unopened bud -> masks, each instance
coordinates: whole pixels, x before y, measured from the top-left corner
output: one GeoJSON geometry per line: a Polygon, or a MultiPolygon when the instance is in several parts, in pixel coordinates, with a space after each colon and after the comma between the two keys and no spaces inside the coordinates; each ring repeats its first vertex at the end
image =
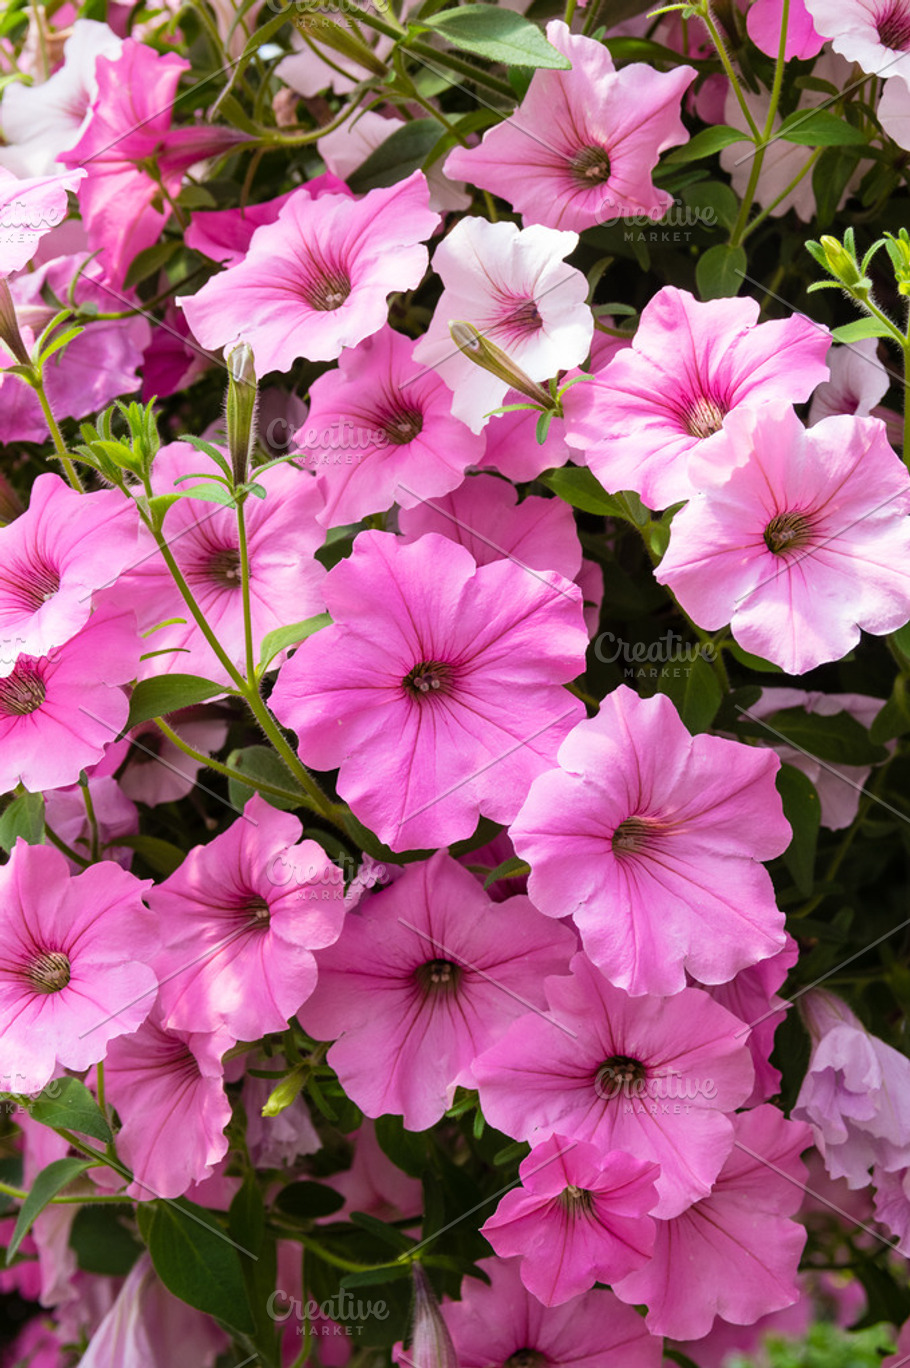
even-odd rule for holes
{"type": "Polygon", "coordinates": [[[297,1098],[300,1092],[306,1077],[306,1066],[299,1066],[278,1082],[272,1091],[263,1107],[261,1113],[263,1117],[275,1117],[292,1105],[297,1098]]]}
{"type": "Polygon", "coordinates": [[[509,387],[525,395],[545,409],[550,409],[554,403],[547,390],[535,382],[500,348],[490,341],[473,325],[463,320],[449,323],[449,330],[453,341],[460,351],[479,366],[495,375],[506,383],[509,387]]]}
{"type": "Polygon", "coordinates": [[[820,239],[827,266],[831,273],[849,289],[868,288],[870,283],[862,274],[854,257],[840,241],[830,235],[823,235],[820,239]]]}
{"type": "Polygon", "coordinates": [[[245,484],[249,478],[251,458],[256,438],[256,413],[258,402],[258,391],[252,350],[247,343],[241,342],[226,355],[229,377],[226,407],[226,421],[227,439],[235,487],[245,484]]]}
{"type": "Polygon", "coordinates": [[[8,348],[20,365],[31,366],[31,360],[19,330],[14,303],[5,277],[0,277],[0,339],[8,348]]]}
{"type": "Polygon", "coordinates": [[[414,1320],[408,1360],[412,1368],[458,1368],[458,1359],[450,1333],[442,1316],[437,1298],[421,1265],[416,1261],[412,1266],[415,1301],[414,1320]]]}
{"type": "Polygon", "coordinates": [[[327,46],[353,61],[374,75],[383,76],[388,74],[388,66],[378,58],[374,51],[348,24],[336,22],[333,18],[317,9],[306,9],[291,20],[304,37],[327,46]]]}

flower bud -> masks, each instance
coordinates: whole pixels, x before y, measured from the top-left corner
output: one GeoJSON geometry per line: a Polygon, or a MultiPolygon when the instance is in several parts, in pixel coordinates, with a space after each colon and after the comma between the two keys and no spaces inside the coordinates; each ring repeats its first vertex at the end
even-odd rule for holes
{"type": "Polygon", "coordinates": [[[277,1116],[291,1105],[298,1097],[306,1077],[306,1066],[298,1066],[282,1079],[277,1084],[270,1094],[261,1111],[262,1117],[273,1117],[277,1116]]]}
{"type": "Polygon", "coordinates": [[[9,349],[19,364],[31,367],[31,359],[26,348],[19,329],[15,307],[6,279],[0,276],[0,339],[9,349]]]}
{"type": "Polygon", "coordinates": [[[258,391],[252,350],[247,343],[241,342],[228,353],[226,358],[229,374],[226,408],[226,422],[227,438],[235,487],[245,484],[249,478],[251,458],[256,438],[256,412],[258,404],[258,391]]]}
{"type": "Polygon", "coordinates": [[[466,321],[456,321],[449,324],[449,330],[453,341],[462,353],[478,365],[507,383],[511,389],[515,389],[546,409],[553,407],[552,397],[547,390],[535,382],[501,349],[480,333],[476,327],[466,321]]]}
{"type": "Polygon", "coordinates": [[[831,235],[822,235],[820,241],[824,254],[826,264],[831,273],[849,289],[868,288],[870,283],[862,274],[854,257],[843,244],[831,235]]]}
{"type": "Polygon", "coordinates": [[[416,1261],[412,1266],[415,1300],[414,1321],[408,1357],[412,1368],[458,1368],[458,1358],[449,1332],[440,1310],[436,1296],[421,1265],[416,1261]]]}

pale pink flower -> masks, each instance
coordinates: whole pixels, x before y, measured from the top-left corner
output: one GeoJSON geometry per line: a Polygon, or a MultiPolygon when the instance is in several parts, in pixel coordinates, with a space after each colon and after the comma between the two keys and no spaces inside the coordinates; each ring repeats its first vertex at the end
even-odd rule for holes
{"type": "Polygon", "coordinates": [[[344,916],[342,872],[314,840],[300,841],[302,826],[296,816],[276,810],[256,794],[245,806],[244,815],[207,845],[193,847],[177,870],[150,893],[149,902],[161,917],[163,948],[155,963],[161,985],[159,1003],[162,1024],[168,1029],[199,1032],[221,1029],[235,1040],[255,1040],[268,1032],[282,1031],[317,984],[314,952],[337,940],[344,916]]]}
{"type": "Polygon", "coordinates": [[[0,964],[0,1077],[4,1091],[30,1094],[39,1092],[60,1068],[83,1070],[102,1059],[114,1038],[136,1030],[153,1005],[157,980],[150,963],[158,944],[157,920],[142,903],[142,895],[149,886],[111,862],[98,863],[73,878],[63,855],[50,845],[30,846],[20,839],[0,874],[3,949],[0,964]]]}
{"type": "Polygon", "coordinates": [[[481,812],[499,823],[513,820],[534,776],[551,765],[558,746],[583,709],[561,686],[581,673],[587,640],[578,588],[552,571],[530,571],[504,559],[478,568],[465,548],[433,533],[406,547],[388,533],[369,531],[357,536],[352,555],[332,569],[325,583],[326,604],[335,624],[308,638],[282,668],[270,700],[278,720],[297,731],[300,758],[322,771],[340,767],[338,790],[359,818],[395,849],[436,847],[471,835],[481,812]]]}
{"type": "Polygon", "coordinates": [[[897,1353],[883,1360],[881,1368],[905,1368],[910,1359],[910,1319],[901,1328],[897,1342],[897,1353]]]}
{"type": "Polygon", "coordinates": [[[480,1230],[500,1257],[519,1256],[522,1283],[546,1306],[560,1305],[589,1290],[596,1282],[613,1284],[648,1261],[654,1248],[655,1224],[648,1214],[657,1201],[654,1179],[659,1171],[658,1166],[618,1150],[603,1155],[594,1145],[554,1135],[535,1146],[519,1167],[521,1186],[507,1192],[480,1230]]]}
{"type": "MultiPolygon", "coordinates": [[[[267,633],[323,611],[322,587],[326,573],[313,556],[325,537],[315,520],[322,501],[311,474],[280,464],[258,474],[255,479],[266,491],[266,498],[250,497],[245,506],[250,573],[251,619],[256,648],[267,633]]],[[[174,555],[213,631],[238,669],[245,672],[244,619],[236,510],[187,497],[172,505],[167,514],[166,533],[174,555]]],[[[116,594],[134,607],[143,633],[169,622],[146,641],[148,651],[156,651],[141,666],[145,676],[174,672],[192,673],[227,684],[228,675],[191,617],[167,567],[150,536],[144,536],[133,566],[119,579],[116,594]]],[[[192,491],[194,480],[177,483],[179,479],[204,472],[208,459],[187,443],[177,442],[161,448],[155,459],[151,480],[155,494],[192,491]]]]}
{"type": "Polygon", "coordinates": [[[679,114],[682,96],[697,74],[692,66],[680,65],[665,74],[639,62],[617,71],[609,53],[601,42],[571,33],[563,22],[555,19],[545,28],[549,42],[571,61],[571,70],[537,70],[518,112],[486,133],[479,148],[455,148],[446,159],[445,173],[499,194],[521,213],[525,223],[581,231],[594,225],[629,216],[647,215],[659,220],[673,201],[671,195],[656,188],[650,178],[661,152],[688,139],[679,114]]]}
{"type": "MultiPolygon", "coordinates": [[[[138,1030],[111,1043],[105,1065],[107,1096],[123,1122],[117,1137],[117,1154],[134,1176],[126,1191],[138,1201],[182,1196],[192,1184],[208,1178],[230,1147],[224,1129],[231,1117],[231,1104],[224,1091],[222,1056],[234,1042],[222,1032],[186,1033],[165,1030],[156,1006],[138,1030]]],[[[147,1013],[151,998],[143,1000],[147,1013]]]]}
{"type": "Polygon", "coordinates": [[[317,518],[326,527],[355,522],[368,515],[388,509],[396,501],[403,509],[419,505],[421,500],[447,494],[462,482],[464,470],[483,456],[484,440],[451,414],[451,394],[438,374],[412,361],[413,341],[387,326],[341,356],[338,366],[316,379],[310,389],[311,406],[304,425],[296,433],[294,445],[301,462],[316,473],[318,487],[325,503],[317,518]]]}
{"type": "Polygon", "coordinates": [[[734,638],[746,649],[797,675],[843,656],[860,640],[860,629],[880,636],[898,629],[910,615],[910,475],[888,442],[884,425],[874,418],[831,417],[806,430],[792,409],[766,404],[760,409],[740,411],[726,418],[725,433],[734,466],[724,484],[700,491],[673,520],[669,547],[655,574],[659,582],[669,586],[693,621],[710,631],[730,623],[734,638]]]}
{"type": "MultiPolygon", "coordinates": [[[[126,869],[130,867],[133,857],[132,847],[115,845],[119,837],[136,835],[139,830],[139,813],[134,803],[125,795],[116,779],[109,775],[92,776],[88,778],[88,791],[97,828],[100,860],[114,860],[126,869]]],[[[86,790],[79,782],[68,787],[49,790],[46,795],[46,820],[61,840],[84,859],[91,859],[93,832],[86,805],[86,790]]],[[[68,860],[72,873],[78,873],[82,866],[68,860]]]]}
{"type": "Polygon", "coordinates": [[[372,190],[359,201],[347,195],[326,194],[314,201],[304,187],[292,193],[276,220],[256,228],[244,260],[208,281],[195,295],[178,298],[197,340],[207,349],[226,348],[243,339],[253,348],[258,375],[274,370],[288,371],[296,359],[331,360],[379,330],[386,321],[388,294],[417,287],[427,267],[427,251],[423,243],[438,225],[438,216],[429,209],[426,178],[419,171],[390,187],[372,190]]]}
{"type": "Polygon", "coordinates": [[[236,1060],[238,1076],[243,1078],[242,1103],[246,1118],[245,1140],[252,1162],[257,1169],[281,1169],[295,1164],[299,1158],[316,1153],[322,1146],[322,1141],[314,1125],[304,1097],[299,1095],[277,1115],[263,1116],[262,1110],[278,1080],[274,1077],[260,1077],[244,1071],[249,1067],[271,1072],[287,1066],[286,1058],[280,1054],[265,1055],[262,1051],[253,1051],[236,1060]]]}
{"type": "Polygon", "coordinates": [[[0,680],[0,792],[9,792],[20,782],[31,791],[63,787],[77,782],[81,770],[96,764],[123,728],[130,708],[124,685],[136,678],[140,645],[133,612],[100,607],[76,636],[42,657],[18,655],[12,672],[0,680]]]}
{"type": "Polygon", "coordinates": [[[317,987],[298,1015],[306,1031],[320,1039],[336,1040],[327,1055],[348,1094],[367,1116],[401,1115],[408,1130],[423,1130],[437,1121],[451,1104],[456,1085],[472,1087],[472,1061],[530,1006],[543,1008],[542,976],[566,971],[575,942],[570,931],[541,917],[524,896],[493,904],[472,875],[442,850],[426,862],[410,865],[392,886],[372,895],[347,917],[338,943],[319,953],[317,987]]]}
{"type": "Polygon", "coordinates": [[[467,322],[507,354],[535,382],[547,381],[561,370],[580,364],[588,354],[593,333],[593,316],[586,302],[588,282],[579,270],[565,265],[563,258],[577,247],[578,235],[538,225],[521,230],[511,222],[491,223],[480,217],[463,218],[436,248],[432,266],[445,286],[428,329],[414,349],[414,359],[437,370],[454,394],[451,411],[477,432],[482,430],[491,411],[505,403],[510,383],[477,366],[451,338],[450,323],[467,322]]]}
{"type": "Polygon", "coordinates": [[[65,219],[67,212],[67,192],[76,190],[86,173],[82,168],[61,173],[21,179],[0,166],[0,278],[21,269],[35,256],[42,238],[65,219]]]}
{"type": "Polygon", "coordinates": [[[773,400],[777,405],[805,400],[828,373],[824,360],[831,338],[826,331],[800,316],[758,324],[759,302],[737,298],[700,302],[687,292],[669,285],[657,293],[644,309],[631,347],[620,350],[592,380],[574,385],[564,396],[568,442],[584,452],[584,460],[609,492],[636,490],[649,508],[665,508],[690,496],[706,470],[725,471],[729,462],[725,433],[727,416],[744,406],[773,400]]]}
{"type": "Polygon", "coordinates": [[[138,522],[134,509],[118,490],[105,490],[80,494],[54,473],[40,475],[32,487],[28,509],[0,532],[0,676],[10,674],[19,655],[44,656],[70,639],[87,623],[91,615],[93,592],[106,586],[137,556],[138,522]]]}
{"type": "Polygon", "coordinates": [[[452,1335],[461,1368],[489,1368],[490,1364],[512,1365],[516,1368],[617,1368],[659,1368],[663,1358],[663,1342],[648,1333],[643,1320],[632,1308],[623,1305],[608,1289],[594,1289],[560,1307],[544,1307],[520,1282],[518,1260],[482,1259],[477,1266],[491,1279],[488,1285],[475,1278],[465,1278],[460,1302],[444,1302],[441,1310],[452,1335]]]}
{"type": "Polygon", "coordinates": [[[806,1173],[798,1155],[812,1143],[808,1126],[785,1119],[777,1108],[767,1105],[734,1116],[734,1146],[710,1193],[671,1220],[658,1221],[653,1258],[643,1267],[613,1284],[615,1293],[626,1303],[648,1305],[647,1325],[652,1334],[694,1341],[708,1333],[716,1317],[737,1324],[750,1324],[766,1314],[793,1304],[799,1297],[797,1271],[806,1236],[806,1228],[791,1219],[799,1209],[806,1173]]]}
{"type": "Polygon", "coordinates": [[[869,1032],[840,998],[824,989],[814,989],[801,997],[800,1008],[813,1042],[809,1065],[792,1116],[810,1122],[830,1176],[845,1178],[850,1188],[867,1187],[870,1166],[890,1174],[910,1166],[910,1059],[869,1032]]]}
{"type": "Polygon", "coordinates": [[[900,78],[910,85],[910,0],[803,0],[818,34],[831,41],[832,48],[850,63],[855,63],[867,74],[900,78]]]}
{"type": "MultiPolygon", "coordinates": [[[[405,125],[405,121],[397,116],[389,117],[368,109],[318,140],[317,149],[329,172],[345,181],[394,133],[405,125]]],[[[444,174],[441,161],[436,160],[426,172],[430,195],[430,208],[440,213],[468,209],[472,197],[444,174]]]]}
{"type": "Polygon", "coordinates": [[[374,1124],[365,1119],[362,1126],[347,1137],[354,1145],[353,1158],[349,1169],[329,1175],[326,1182],[345,1197],[344,1206],[329,1219],[343,1222],[356,1210],[387,1222],[419,1217],[423,1209],[423,1190],[420,1180],[407,1175],[386,1154],[378,1142],[374,1124]]]}
{"type": "MultiPolygon", "coordinates": [[[[203,766],[188,756],[164,735],[152,721],[132,729],[128,734],[130,740],[140,743],[127,748],[128,763],[119,777],[119,787],[128,798],[151,807],[180,800],[190,793],[203,766]]],[[[228,730],[228,723],[192,709],[168,715],[167,721],[190,746],[204,754],[214,755],[224,746],[228,730]]]]}
{"type": "Polygon", "coordinates": [[[827,355],[831,378],[819,385],[812,397],[809,413],[809,426],[814,425],[825,417],[843,414],[866,416],[873,415],[888,391],[891,382],[887,371],[878,355],[878,339],[868,338],[849,345],[833,346],[827,355]]]}
{"type": "Polygon", "coordinates": [[[0,164],[19,176],[46,175],[58,169],[57,156],[76,142],[84,131],[97,91],[94,67],[99,56],[115,59],[121,51],[122,42],[107,24],[80,17],[73,25],[63,47],[64,63],[45,81],[32,85],[14,81],[5,87],[0,108],[0,122],[7,146],[0,148],[0,164]]]}
{"type": "MultiPolygon", "coordinates": [[[[905,79],[886,80],[877,108],[877,116],[886,135],[904,150],[910,148],[910,87],[905,79]]],[[[908,11],[908,33],[910,33],[910,11],[908,11]]]]}
{"type": "Polygon", "coordinates": [[[723,983],[745,968],[777,953],[785,944],[784,917],[776,906],[771,878],[759,862],[782,854],[792,837],[774,781],[780,763],[770,752],[705,734],[692,737],[666,694],[643,699],[623,684],[605,699],[596,718],[581,721],[560,746],[557,768],[538,776],[509,831],[519,857],[530,864],[529,893],[534,904],[550,917],[572,915],[588,955],[611,982],[632,994],[672,994],[686,987],[686,971],[700,983],[723,983]]]}
{"type": "Polygon", "coordinates": [[[582,952],[573,956],[571,977],[550,977],[545,984],[550,1013],[524,1014],[472,1066],[485,1116],[492,1125],[517,1139],[530,1140],[543,1131],[594,1144],[602,1154],[618,1149],[661,1165],[654,1214],[667,1219],[708,1193],[732,1147],[733,1131],[727,1114],[743,1104],[753,1088],[753,1069],[742,1023],[698,989],[686,989],[672,998],[632,997],[607,982],[582,952]]]}
{"type": "MultiPolygon", "coordinates": [[[[805,0],[790,0],[789,4],[784,57],[786,61],[810,59],[818,55],[824,44],[824,39],[816,31],[805,0]]],[[[783,0],[752,0],[746,17],[749,36],[758,48],[766,55],[776,59],[779,53],[783,21],[783,0]]]]}
{"type": "Polygon", "coordinates": [[[904,1255],[910,1255],[910,1167],[892,1171],[876,1167],[873,1171],[871,1181],[875,1188],[874,1206],[875,1218],[888,1232],[896,1242],[895,1248],[904,1255]]]}
{"type": "Polygon", "coordinates": [[[212,1368],[216,1360],[228,1347],[228,1337],[209,1316],[204,1315],[170,1293],[156,1276],[150,1256],[144,1252],[133,1266],[120,1289],[116,1301],[93,1334],[85,1352],[79,1359],[80,1368],[124,1368],[128,1365],[166,1365],[170,1368],[212,1368]]]}

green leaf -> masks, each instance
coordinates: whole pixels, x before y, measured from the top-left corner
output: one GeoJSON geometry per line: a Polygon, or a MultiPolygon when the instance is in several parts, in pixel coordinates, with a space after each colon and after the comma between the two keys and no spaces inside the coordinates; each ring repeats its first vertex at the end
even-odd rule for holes
{"type": "Polygon", "coordinates": [[[352,1289],[360,1287],[381,1285],[393,1281],[398,1281],[411,1278],[411,1270],[408,1263],[393,1264],[388,1267],[373,1269],[345,1275],[340,1282],[340,1287],[346,1289],[352,1289]]]}
{"type": "Polygon", "coordinates": [[[333,1188],[323,1183],[311,1181],[301,1181],[290,1184],[280,1191],[275,1199],[275,1205],[281,1212],[299,1219],[311,1220],[334,1214],[344,1206],[345,1198],[333,1188]]]}
{"type": "Polygon", "coordinates": [[[241,1268],[246,1286],[248,1302],[255,1322],[255,1340],[262,1368],[276,1368],[279,1359],[278,1328],[274,1319],[268,1315],[269,1298],[276,1288],[277,1264],[277,1249],[275,1236],[266,1230],[266,1214],[261,1190],[254,1174],[249,1171],[230,1204],[228,1222],[229,1234],[256,1258],[241,1258],[241,1268]]]}
{"type": "Polygon", "coordinates": [[[864,144],[867,136],[863,131],[824,109],[809,112],[798,111],[788,117],[773,137],[804,146],[839,146],[864,144]]]}
{"type": "Polygon", "coordinates": [[[780,667],[768,661],[745,650],[737,642],[726,642],[725,647],[736,660],[747,668],[758,672],[777,673],[783,673],[780,667]]]}
{"type": "Polygon", "coordinates": [[[439,138],[439,125],[433,118],[413,120],[399,127],[375,149],[347,180],[355,194],[361,194],[375,188],[389,186],[405,178],[422,165],[439,138]]]}
{"type": "Polygon", "coordinates": [[[52,1128],[65,1128],[107,1142],[112,1139],[112,1133],[95,1099],[83,1082],[71,1077],[65,1076],[50,1081],[38,1096],[29,1102],[28,1109],[32,1120],[52,1128]]]}
{"type": "Polygon", "coordinates": [[[145,834],[118,836],[108,844],[115,847],[122,846],[134,850],[156,874],[166,878],[176,871],[183,862],[186,852],[179,847],[164,839],[145,834]]]}
{"type": "Polygon", "coordinates": [[[734,226],[739,210],[739,199],[728,184],[718,181],[700,181],[682,190],[680,196],[684,205],[699,216],[699,222],[710,229],[716,224],[730,229],[734,226]]]}
{"type": "Polygon", "coordinates": [[[194,484],[180,491],[180,498],[185,499],[193,499],[209,503],[230,507],[235,505],[234,495],[222,484],[212,481],[198,484],[194,484]]]}
{"type": "Polygon", "coordinates": [[[692,661],[675,664],[671,662],[661,667],[657,691],[668,696],[674,704],[688,730],[694,734],[708,730],[712,723],[722,702],[722,691],[718,679],[710,665],[699,654],[692,661]]]}
{"type": "Polygon", "coordinates": [[[72,1181],[92,1166],[92,1161],[80,1158],[67,1157],[53,1161],[38,1174],[19,1211],[14,1230],[7,1247],[5,1263],[9,1266],[21,1243],[34,1221],[57,1194],[72,1181]]]}
{"type": "Polygon", "coordinates": [[[262,640],[258,670],[260,674],[264,672],[275,656],[285,649],[302,641],[333,622],[329,613],[322,613],[301,621],[269,632],[262,640]]]}
{"type": "Polygon", "coordinates": [[[685,145],[670,152],[663,160],[664,165],[672,164],[677,165],[709,157],[732,144],[750,140],[747,134],[731,126],[719,125],[701,130],[685,145]]]}
{"type": "Polygon", "coordinates": [[[421,26],[441,34],[455,47],[494,62],[501,62],[509,65],[566,70],[571,68],[571,62],[547,42],[537,25],[514,12],[491,5],[478,3],[447,11],[430,19],[421,21],[421,26]]]}
{"type": "Polygon", "coordinates": [[[163,717],[173,712],[226,692],[224,685],[194,675],[174,673],[166,676],[160,676],[140,681],[133,690],[126,729],[130,729],[155,717],[163,717]]]}
{"type": "Polygon", "coordinates": [[[832,331],[832,337],[837,343],[851,344],[868,338],[893,337],[893,332],[884,324],[875,318],[861,318],[849,323],[838,327],[832,331]]]}
{"type": "Polygon", "coordinates": [[[70,1231],[69,1244],[75,1253],[79,1268],[86,1272],[106,1276],[122,1277],[128,1273],[144,1248],[124,1221],[123,1210],[115,1207],[96,1205],[87,1205],[78,1208],[70,1231]]]}
{"type": "Polygon", "coordinates": [[[382,1221],[367,1213],[354,1211],[350,1217],[352,1223],[368,1231],[394,1248],[400,1253],[405,1253],[414,1247],[417,1242],[397,1228],[382,1221]]]}
{"type": "Polygon", "coordinates": [[[430,1132],[415,1132],[404,1129],[402,1117],[391,1115],[383,1115],[376,1119],[375,1124],[376,1137],[381,1149],[392,1162],[411,1177],[421,1178],[428,1166],[428,1143],[430,1139],[430,1132]]]}
{"type": "Polygon", "coordinates": [[[703,301],[735,296],[739,291],[747,265],[747,256],[742,246],[733,246],[727,243],[715,245],[700,255],[696,265],[696,282],[703,301]]]}
{"type": "Polygon", "coordinates": [[[240,1334],[249,1335],[255,1330],[248,1303],[241,1259],[256,1256],[234,1244],[218,1225],[212,1213],[184,1199],[174,1202],[157,1201],[147,1205],[143,1217],[143,1228],[153,1265],[162,1282],[174,1295],[196,1309],[210,1315],[240,1334]]]}
{"type": "Polygon", "coordinates": [[[815,787],[805,774],[794,766],[784,763],[776,776],[776,784],[782,800],[784,814],[793,831],[792,840],[784,855],[786,865],[800,893],[807,897],[813,889],[815,858],[820,822],[820,801],[815,787]]]}
{"type": "Polygon", "coordinates": [[[485,889],[502,879],[523,877],[530,873],[530,866],[524,861],[516,857],[510,857],[490,872],[483,881],[485,889]]]}
{"type": "Polygon", "coordinates": [[[908,663],[910,663],[910,623],[908,623],[890,635],[889,640],[892,645],[897,649],[908,663]]]}
{"type": "Polygon", "coordinates": [[[43,794],[24,792],[14,797],[0,816],[0,846],[7,852],[11,852],[18,838],[22,838],[29,845],[41,844],[44,840],[45,806],[43,794]]]}
{"type": "MultiPolygon", "coordinates": [[[[226,762],[231,767],[249,775],[251,780],[260,780],[293,792],[296,787],[296,783],[274,750],[269,746],[256,745],[231,751],[226,762]]],[[[228,780],[229,798],[236,808],[242,809],[256,792],[256,788],[232,777],[228,780]]],[[[297,801],[263,793],[263,798],[272,806],[283,811],[291,811],[300,805],[297,801]]]]}
{"type": "Polygon", "coordinates": [[[910,732],[910,695],[908,691],[907,679],[902,675],[898,675],[895,679],[892,693],[872,722],[869,732],[870,740],[876,745],[885,743],[910,732]]]}
{"type": "Polygon", "coordinates": [[[158,242],[137,254],[133,259],[126,276],[124,288],[129,290],[159,271],[182,246],[182,242],[177,240],[167,240],[158,242]]]}
{"type": "Polygon", "coordinates": [[[763,728],[759,722],[759,733],[764,730],[766,738],[773,736],[791,743],[811,756],[830,764],[861,766],[879,763],[887,757],[886,748],[871,743],[867,730],[846,711],[827,716],[807,713],[804,709],[796,707],[777,712],[766,719],[768,727],[763,728]]]}
{"type": "Polygon", "coordinates": [[[627,520],[627,514],[618,499],[606,492],[587,467],[566,466],[549,472],[542,476],[541,481],[564,501],[575,507],[587,512],[627,520]]]}

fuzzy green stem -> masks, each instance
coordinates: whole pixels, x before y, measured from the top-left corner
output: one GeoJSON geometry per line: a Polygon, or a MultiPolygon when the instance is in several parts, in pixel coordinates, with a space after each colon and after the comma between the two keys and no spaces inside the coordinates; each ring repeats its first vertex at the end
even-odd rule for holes
{"type": "Polygon", "coordinates": [[[57,456],[60,461],[70,485],[79,493],[84,493],[84,486],[68,453],[62,435],[51,408],[40,372],[36,372],[33,378],[29,381],[37,396],[50,432],[57,456]]]}

